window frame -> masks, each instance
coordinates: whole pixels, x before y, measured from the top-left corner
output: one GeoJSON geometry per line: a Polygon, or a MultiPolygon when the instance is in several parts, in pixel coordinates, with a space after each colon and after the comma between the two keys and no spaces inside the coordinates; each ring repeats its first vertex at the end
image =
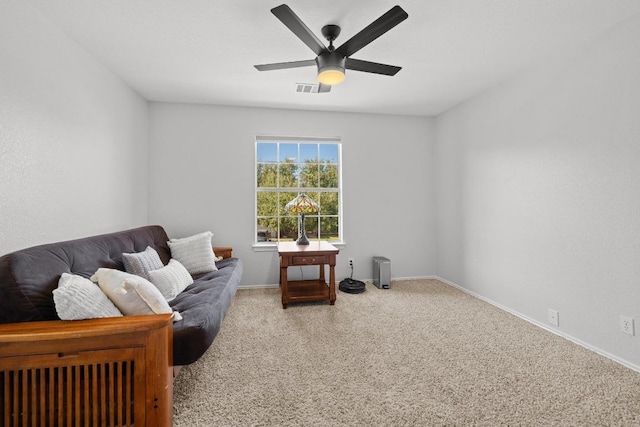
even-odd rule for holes
{"type": "MultiPolygon", "coordinates": [[[[258,147],[259,143],[278,143],[277,147],[276,160],[273,164],[280,165],[282,161],[280,158],[280,144],[318,144],[318,151],[321,144],[331,144],[337,146],[337,186],[338,212],[327,217],[337,216],[338,224],[338,235],[337,240],[333,240],[321,239],[329,242],[334,245],[343,245],[344,234],[343,225],[343,211],[342,188],[343,184],[342,175],[342,147],[341,138],[337,137],[297,137],[287,136],[257,135],[255,139],[254,153],[254,233],[253,246],[255,250],[272,250],[276,247],[279,240],[278,231],[276,229],[276,236],[270,241],[258,241],[258,233],[259,229],[258,222],[259,218],[258,211],[258,195],[259,191],[270,192],[290,192],[298,194],[302,192],[315,193],[319,194],[328,191],[323,191],[323,187],[300,187],[300,181],[296,187],[280,187],[280,183],[276,183],[276,187],[258,187],[258,164],[269,164],[264,162],[259,163],[258,154],[258,147]],[[261,188],[265,188],[268,190],[258,190],[261,188]]],[[[276,216],[280,224],[280,218],[285,218],[291,215],[281,215],[279,211],[276,216]]],[[[319,221],[322,217],[322,211],[317,216],[319,221]]],[[[300,159],[296,159],[296,164],[299,164],[300,159]]],[[[309,238],[313,241],[317,238],[309,238]]],[[[308,215],[306,219],[311,219],[308,215]]],[[[332,190],[327,192],[336,192],[332,190]]]]}

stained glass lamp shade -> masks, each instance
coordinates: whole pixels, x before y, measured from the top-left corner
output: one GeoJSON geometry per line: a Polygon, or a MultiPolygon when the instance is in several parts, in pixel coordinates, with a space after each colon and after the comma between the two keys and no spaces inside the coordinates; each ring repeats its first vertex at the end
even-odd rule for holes
{"type": "Polygon", "coordinates": [[[299,237],[296,243],[299,245],[308,245],[309,241],[306,235],[305,228],[305,215],[315,213],[319,211],[319,207],[310,197],[303,193],[286,204],[285,208],[286,212],[300,215],[301,219],[299,237]]]}

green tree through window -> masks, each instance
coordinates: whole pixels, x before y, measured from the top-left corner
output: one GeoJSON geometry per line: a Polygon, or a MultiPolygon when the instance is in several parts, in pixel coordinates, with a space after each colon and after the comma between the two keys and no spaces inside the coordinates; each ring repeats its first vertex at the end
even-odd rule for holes
{"type": "Polygon", "coordinates": [[[299,218],[295,215],[289,215],[285,210],[285,205],[299,194],[304,193],[311,197],[321,208],[317,214],[305,216],[306,233],[310,240],[342,241],[340,194],[341,189],[340,168],[341,147],[337,140],[330,142],[321,142],[305,140],[297,141],[285,141],[261,139],[256,141],[256,242],[265,242],[283,240],[296,240],[299,233],[299,218]]]}

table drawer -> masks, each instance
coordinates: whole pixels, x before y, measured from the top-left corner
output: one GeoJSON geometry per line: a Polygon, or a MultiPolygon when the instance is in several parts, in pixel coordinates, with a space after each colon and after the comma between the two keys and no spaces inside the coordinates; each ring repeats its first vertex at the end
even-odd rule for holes
{"type": "Polygon", "coordinates": [[[321,255],[314,255],[312,256],[292,256],[291,259],[292,265],[307,265],[328,264],[329,262],[329,257],[321,255]]]}

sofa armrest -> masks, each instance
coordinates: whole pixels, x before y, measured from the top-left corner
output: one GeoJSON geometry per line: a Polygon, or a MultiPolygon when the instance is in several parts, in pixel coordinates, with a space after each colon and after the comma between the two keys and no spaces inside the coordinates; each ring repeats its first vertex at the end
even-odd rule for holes
{"type": "Polygon", "coordinates": [[[233,257],[232,256],[232,252],[233,248],[232,247],[224,246],[215,246],[214,245],[213,250],[216,256],[220,257],[220,256],[224,259],[233,257]]]}
{"type": "Polygon", "coordinates": [[[6,324],[0,325],[0,386],[6,393],[0,408],[5,420],[17,420],[25,414],[36,414],[49,425],[70,425],[72,419],[78,420],[82,417],[98,419],[98,424],[107,425],[107,417],[119,425],[129,425],[132,420],[143,420],[144,426],[170,426],[172,422],[172,322],[170,314],[163,315],[133,316],[75,321],[42,321],[6,324]],[[89,402],[87,392],[91,390],[102,390],[102,398],[89,402]]]}

